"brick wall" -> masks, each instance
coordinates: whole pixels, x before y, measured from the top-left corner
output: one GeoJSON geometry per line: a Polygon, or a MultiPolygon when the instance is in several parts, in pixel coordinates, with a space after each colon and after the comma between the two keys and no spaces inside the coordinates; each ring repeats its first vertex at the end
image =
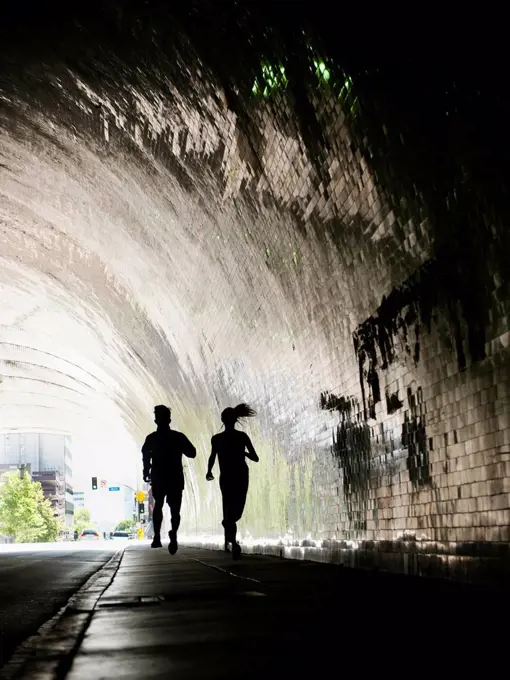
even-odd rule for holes
{"type": "MultiPolygon", "coordinates": [[[[491,145],[506,111],[493,82],[481,86],[476,72],[469,81],[457,73],[348,65],[311,21],[307,42],[287,33],[277,17],[269,18],[276,37],[244,59],[224,61],[200,36],[200,24],[178,16],[178,27],[189,40],[170,40],[153,52],[140,36],[130,36],[129,49],[112,39],[91,65],[88,38],[66,32],[66,55],[52,52],[40,70],[33,59],[24,69],[21,88],[15,74],[2,92],[1,129],[3,213],[4,286],[38,295],[75,330],[67,335],[47,330],[63,356],[76,351],[93,368],[98,381],[89,388],[116,406],[138,442],[151,427],[151,405],[164,400],[173,406],[175,426],[186,431],[199,447],[199,458],[187,467],[186,529],[217,533],[221,516],[219,489],[204,480],[210,435],[219,429],[220,409],[246,399],[260,414],[249,429],[262,461],[252,468],[251,492],[241,530],[251,535],[258,550],[263,539],[281,540],[287,554],[404,571],[472,578],[504,573],[508,558],[510,508],[509,329],[504,155],[507,137],[491,145]],[[479,123],[489,97],[492,129],[484,135],[479,123]],[[82,327],[95,339],[77,346],[82,327]]],[[[247,34],[261,40],[265,32],[240,18],[232,50],[240,49],[247,34]]],[[[38,379],[49,383],[48,367],[38,354],[38,379]]]]}

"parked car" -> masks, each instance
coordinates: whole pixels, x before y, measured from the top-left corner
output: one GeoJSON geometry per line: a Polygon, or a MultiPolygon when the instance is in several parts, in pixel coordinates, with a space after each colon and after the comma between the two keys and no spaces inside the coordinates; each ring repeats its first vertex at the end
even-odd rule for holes
{"type": "Polygon", "coordinates": [[[96,530],[92,529],[84,529],[77,540],[81,541],[100,540],[101,538],[100,534],[96,530]]]}
{"type": "Polygon", "coordinates": [[[124,541],[129,540],[130,536],[129,532],[123,531],[116,531],[111,533],[110,538],[113,540],[122,540],[124,541]]]}

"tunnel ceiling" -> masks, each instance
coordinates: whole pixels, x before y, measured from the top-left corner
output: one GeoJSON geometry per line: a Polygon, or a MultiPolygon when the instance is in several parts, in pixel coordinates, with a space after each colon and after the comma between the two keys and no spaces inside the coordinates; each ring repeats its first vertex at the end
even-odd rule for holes
{"type": "MultiPolygon", "coordinates": [[[[239,10],[217,12],[206,5],[169,11],[158,3],[139,4],[135,12],[124,4],[100,3],[66,17],[42,4],[29,14],[16,7],[2,24],[4,32],[1,99],[1,237],[2,331],[1,335],[2,427],[76,427],[82,416],[100,420],[120,416],[137,439],[147,426],[154,401],[168,401],[181,413],[209,407],[227,396],[258,399],[256,384],[275,391],[282,382],[273,367],[289,362],[289,352],[307,352],[295,336],[307,330],[296,325],[295,306],[303,303],[298,268],[308,233],[302,224],[308,196],[318,182],[315,141],[306,119],[314,110],[303,101],[304,139],[293,120],[284,131],[266,103],[275,94],[277,110],[285,108],[285,71],[277,51],[282,16],[239,10]],[[292,168],[274,154],[279,146],[296,160],[292,168]],[[232,43],[231,50],[219,47],[226,35],[232,43]],[[303,173],[307,178],[301,186],[295,186],[303,173]],[[256,43],[246,51],[245,38],[256,43]]],[[[326,68],[310,42],[308,59],[326,68]]],[[[298,24],[289,26],[286,42],[293,40],[298,24]]],[[[321,282],[310,272],[318,300],[321,282]]]]}
{"type": "MultiPolygon", "coordinates": [[[[437,252],[448,251],[449,235],[463,228],[450,210],[454,203],[464,215],[471,185],[476,181],[482,201],[501,202],[501,163],[508,145],[507,135],[477,143],[485,133],[479,122],[494,97],[496,76],[471,65],[459,76],[440,63],[386,63],[376,51],[362,51],[354,33],[342,28],[342,41],[319,5],[275,3],[82,3],[60,12],[45,3],[3,8],[0,92],[0,427],[84,428],[83,422],[121,419],[138,443],[150,426],[153,403],[171,403],[179,426],[210,435],[222,406],[243,399],[259,408],[264,432],[277,428],[276,440],[287,437],[286,452],[291,458],[298,445],[310,446],[322,426],[318,396],[326,390],[349,391],[359,378],[352,337],[356,328],[379,307],[383,298],[437,252]],[[469,157],[462,150],[466,138],[471,140],[469,157]]],[[[493,109],[492,129],[504,130],[505,108],[493,109]]]]}

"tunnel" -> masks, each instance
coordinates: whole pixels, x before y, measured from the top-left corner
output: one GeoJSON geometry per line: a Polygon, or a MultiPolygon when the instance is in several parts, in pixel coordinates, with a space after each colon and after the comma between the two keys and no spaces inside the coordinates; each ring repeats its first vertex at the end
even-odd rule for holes
{"type": "Polygon", "coordinates": [[[243,526],[256,551],[414,574],[461,578],[506,572],[510,534],[509,301],[508,104],[497,62],[488,70],[481,61],[451,65],[434,58],[384,60],[384,51],[367,49],[372,37],[331,19],[319,4],[179,2],[109,2],[58,7],[51,3],[1,5],[0,39],[0,428],[29,427],[73,432],[101,426],[125,430],[138,450],[152,428],[154,404],[171,405],[174,426],[188,435],[200,453],[187,467],[184,527],[189,534],[213,534],[221,520],[221,498],[204,479],[211,436],[221,428],[220,412],[245,401],[258,411],[248,428],[261,462],[253,468],[243,526]]]}

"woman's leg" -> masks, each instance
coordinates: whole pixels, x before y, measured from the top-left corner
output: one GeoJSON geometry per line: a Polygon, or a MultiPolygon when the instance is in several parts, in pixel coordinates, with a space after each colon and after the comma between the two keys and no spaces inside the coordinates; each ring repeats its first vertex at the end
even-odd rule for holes
{"type": "Polygon", "coordinates": [[[241,548],[237,541],[237,522],[241,519],[244,509],[246,501],[249,481],[248,474],[246,470],[246,474],[240,475],[236,481],[236,485],[232,492],[231,501],[230,514],[232,526],[232,551],[234,559],[237,559],[241,553],[241,548]]]}
{"type": "MultiPolygon", "coordinates": [[[[222,495],[223,517],[222,524],[224,528],[225,540],[225,548],[227,549],[229,543],[233,543],[233,537],[232,535],[235,524],[232,519],[233,513],[233,493],[234,489],[232,483],[220,478],[220,487],[222,495]]],[[[234,539],[235,541],[235,534],[234,539]]]]}
{"type": "Polygon", "coordinates": [[[246,471],[246,475],[240,476],[237,480],[235,487],[232,492],[231,497],[231,517],[234,522],[239,521],[242,517],[246,503],[249,481],[248,474],[246,471]]]}

